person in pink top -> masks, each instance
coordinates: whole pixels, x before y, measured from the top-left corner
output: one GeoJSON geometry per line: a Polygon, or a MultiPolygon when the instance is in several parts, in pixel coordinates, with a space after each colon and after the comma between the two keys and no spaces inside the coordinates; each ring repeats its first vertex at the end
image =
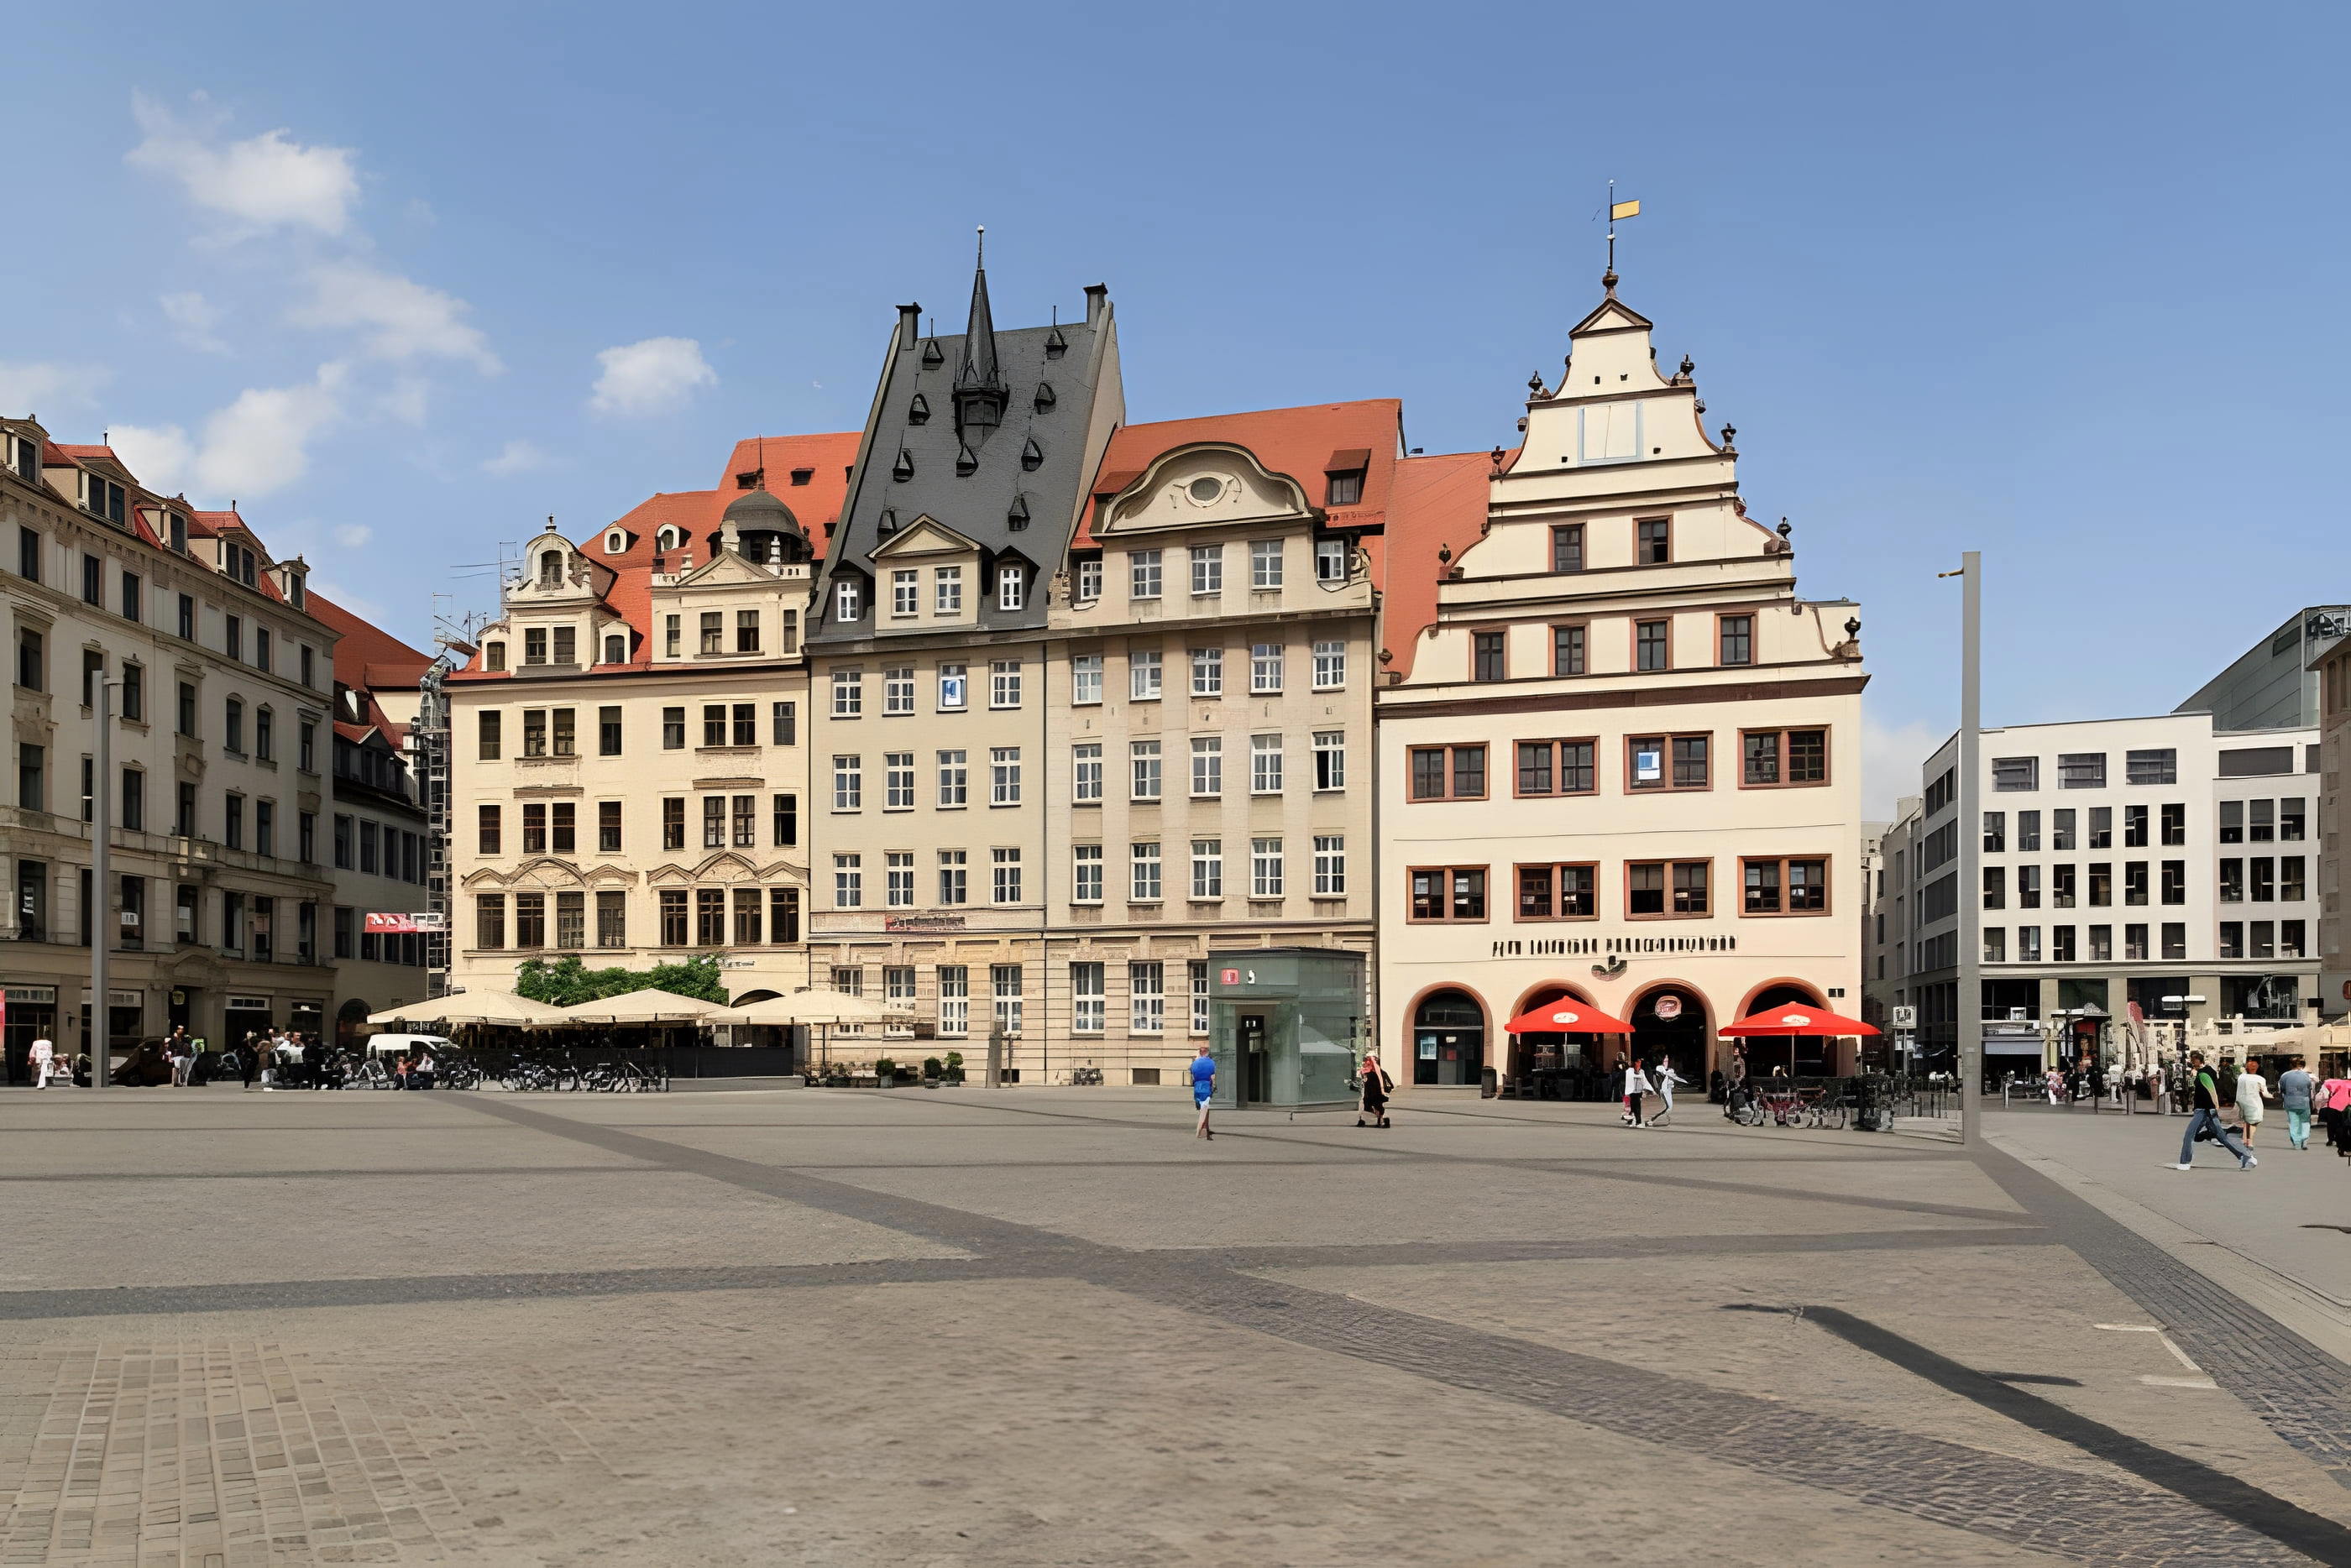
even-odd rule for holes
{"type": "Polygon", "coordinates": [[[2345,1158],[2351,1158],[2351,1077],[2340,1069],[2321,1083],[2314,1098],[2321,1120],[2326,1129],[2328,1140],[2345,1158]]]}

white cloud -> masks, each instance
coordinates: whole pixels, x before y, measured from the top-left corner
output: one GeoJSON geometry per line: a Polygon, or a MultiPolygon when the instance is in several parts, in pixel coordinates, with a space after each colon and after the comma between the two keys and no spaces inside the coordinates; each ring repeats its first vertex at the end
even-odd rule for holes
{"type": "Polygon", "coordinates": [[[17,417],[38,413],[43,407],[87,407],[94,403],[96,391],[110,378],[110,372],[101,367],[48,362],[0,362],[0,410],[17,417]]]}
{"type": "Polygon", "coordinates": [[[392,389],[377,400],[377,408],[388,417],[413,427],[424,424],[429,404],[430,383],[422,377],[401,377],[392,389]]]}
{"type": "Polygon", "coordinates": [[[665,336],[605,349],[596,356],[602,368],[589,404],[595,412],[622,416],[642,416],[669,412],[682,407],[695,389],[716,384],[716,373],[703,358],[697,340],[665,336]]]}
{"type": "Polygon", "coordinates": [[[332,236],[345,232],[359,191],[353,150],[297,143],[283,128],[225,145],[217,139],[226,119],[198,94],[199,122],[191,124],[144,94],[134,93],[132,109],[144,139],[126,155],[126,162],[175,180],[194,205],[233,221],[229,239],[281,228],[307,229],[332,236]]]}
{"type": "Polygon", "coordinates": [[[1863,812],[1866,820],[1889,822],[1895,819],[1895,803],[1898,798],[1921,793],[1921,766],[1949,736],[1949,728],[1939,731],[1916,722],[1888,727],[1865,715],[1862,737],[1863,812]]]}
{"type": "Polygon", "coordinates": [[[362,548],[371,541],[372,530],[368,525],[347,524],[335,526],[331,531],[333,541],[338,547],[345,550],[355,551],[362,548]]]}
{"type": "Polygon", "coordinates": [[[496,456],[482,462],[480,466],[484,472],[500,477],[510,476],[546,466],[549,461],[549,455],[535,444],[526,440],[509,440],[496,456]]]}
{"type": "Polygon", "coordinates": [[[167,496],[181,491],[193,468],[196,453],[194,444],[180,426],[148,427],[115,424],[107,431],[109,443],[134,474],[149,488],[167,496]]]}
{"type": "Polygon", "coordinates": [[[227,346],[214,332],[221,318],[221,312],[198,291],[187,291],[161,296],[158,302],[166,317],[176,327],[175,336],[189,347],[210,352],[226,352],[227,346]]]}
{"type": "Polygon", "coordinates": [[[343,262],[317,266],[309,275],[313,298],[289,312],[289,319],[300,326],[365,330],[362,348],[369,356],[397,362],[431,357],[469,361],[486,374],[502,369],[482,333],[463,319],[471,306],[446,293],[358,263],[343,262]]]}
{"type": "Polygon", "coordinates": [[[250,389],[207,420],[193,473],[208,494],[243,499],[268,494],[298,482],[307,470],[309,441],[342,415],[341,392],[347,375],[342,364],[324,364],[312,383],[273,389],[250,389]]]}

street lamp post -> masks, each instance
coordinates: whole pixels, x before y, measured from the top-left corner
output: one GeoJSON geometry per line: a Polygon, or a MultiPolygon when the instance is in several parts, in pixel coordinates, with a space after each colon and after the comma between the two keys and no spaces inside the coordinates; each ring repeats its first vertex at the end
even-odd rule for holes
{"type": "Polygon", "coordinates": [[[1962,554],[1963,602],[1959,749],[1959,909],[1956,1054],[1960,1078],[1961,1140],[1963,1147],[1974,1147],[1980,1138],[1982,1040],[1980,961],[1982,818],[1980,802],[1981,573],[1980,552],[1970,551],[1962,554]]]}
{"type": "Polygon", "coordinates": [[[110,1019],[108,960],[114,933],[109,929],[112,815],[110,785],[111,776],[110,741],[113,683],[99,677],[93,680],[95,723],[91,789],[92,862],[89,920],[91,935],[89,1013],[84,1039],[91,1059],[91,1089],[104,1088],[110,1079],[110,1019]]]}

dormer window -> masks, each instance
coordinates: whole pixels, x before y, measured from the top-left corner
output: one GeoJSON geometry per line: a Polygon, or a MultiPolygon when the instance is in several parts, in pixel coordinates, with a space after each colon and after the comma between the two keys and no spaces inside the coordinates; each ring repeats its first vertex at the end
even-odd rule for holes
{"type": "Polygon", "coordinates": [[[664,554],[676,549],[683,543],[683,535],[680,530],[674,525],[664,524],[656,531],[656,549],[664,554]]]}
{"type": "Polygon", "coordinates": [[[504,672],[507,668],[507,650],[506,641],[495,640],[485,644],[485,670],[494,672],[504,672]]]}
{"type": "Polygon", "coordinates": [[[626,647],[626,638],[624,634],[607,634],[603,640],[604,652],[603,662],[607,664],[620,664],[627,662],[626,647]]]}
{"type": "Polygon", "coordinates": [[[1024,607],[1026,575],[1024,567],[1015,563],[999,566],[998,579],[998,609],[1017,612],[1024,607]]]}
{"type": "Polygon", "coordinates": [[[547,629],[542,628],[529,628],[525,630],[525,651],[524,661],[527,666],[545,665],[549,660],[547,629]]]}
{"type": "Polygon", "coordinates": [[[123,486],[93,474],[87,474],[85,509],[92,514],[120,525],[126,521],[126,497],[123,486]]]}
{"type": "Polygon", "coordinates": [[[539,559],[538,586],[543,588],[557,588],[563,585],[563,558],[559,552],[549,551],[542,554],[539,559]]]}
{"type": "Polygon", "coordinates": [[[256,586],[257,573],[257,561],[255,552],[239,545],[229,543],[223,546],[223,566],[225,575],[249,587],[256,586]]]}
{"type": "Polygon", "coordinates": [[[609,555],[620,555],[625,553],[628,546],[626,535],[618,529],[609,532],[605,538],[604,545],[605,553],[609,555]]]}
{"type": "Polygon", "coordinates": [[[1331,471],[1326,475],[1326,507],[1355,506],[1362,502],[1365,472],[1362,467],[1331,471]]]}
{"type": "Polygon", "coordinates": [[[814,470],[810,468],[796,468],[790,471],[790,483],[794,486],[807,486],[812,482],[814,470]]]}
{"type": "Polygon", "coordinates": [[[19,476],[30,482],[39,483],[41,471],[39,441],[23,435],[13,436],[15,466],[19,476]]]}
{"type": "Polygon", "coordinates": [[[305,608],[306,587],[304,574],[290,570],[285,573],[285,589],[287,601],[291,607],[298,610],[305,608]]]}
{"type": "Polygon", "coordinates": [[[862,618],[862,584],[854,577],[844,577],[836,583],[836,620],[844,623],[856,622],[862,618]]]}
{"type": "Polygon", "coordinates": [[[171,512],[168,515],[168,540],[170,548],[176,552],[185,554],[188,533],[188,521],[184,514],[171,512]]]}

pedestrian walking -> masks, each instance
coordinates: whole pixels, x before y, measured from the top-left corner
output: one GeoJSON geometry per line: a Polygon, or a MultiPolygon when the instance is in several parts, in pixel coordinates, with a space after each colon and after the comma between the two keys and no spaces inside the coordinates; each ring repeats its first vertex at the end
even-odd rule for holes
{"type": "Polygon", "coordinates": [[[1390,1126],[1385,1107],[1393,1090],[1393,1081],[1381,1064],[1375,1052],[1367,1051],[1361,1065],[1359,1115],[1356,1126],[1384,1128],[1390,1126]]]}
{"type": "Polygon", "coordinates": [[[1653,1120],[1655,1125],[1665,1125],[1674,1107],[1673,1090],[1676,1085],[1687,1082],[1679,1077],[1669,1058],[1660,1058],[1654,1079],[1656,1091],[1662,1103],[1660,1111],[1653,1120]]]}
{"type": "Polygon", "coordinates": [[[262,1069],[258,1054],[249,1041],[238,1054],[244,1091],[252,1092],[256,1086],[257,1080],[262,1069]]]}
{"type": "Polygon", "coordinates": [[[1636,1128],[1646,1128],[1644,1114],[1644,1097],[1652,1086],[1637,1057],[1627,1055],[1623,1084],[1623,1093],[1625,1108],[1622,1120],[1625,1124],[1636,1128]]]}
{"type": "Polygon", "coordinates": [[[1738,1110],[1744,1106],[1749,1091],[1749,1079],[1747,1064],[1743,1051],[1733,1050],[1727,1075],[1728,1083],[1724,1113],[1726,1119],[1734,1119],[1738,1110]]]}
{"type": "Polygon", "coordinates": [[[2191,1052],[2188,1062],[2191,1078],[2191,1109],[2176,1168],[2184,1171],[2193,1168],[2195,1144],[2203,1137],[2216,1141],[2238,1158],[2240,1170],[2256,1168],[2259,1161],[2220,1118],[2220,1097],[2217,1075],[2204,1063],[2201,1052],[2191,1052]]]}
{"type": "Polygon", "coordinates": [[[2064,1075],[2059,1068],[2053,1065],[2048,1069],[2044,1078],[2044,1086],[2048,1104],[2053,1106],[2059,1105],[2065,1087],[2064,1075]]]}
{"type": "Polygon", "coordinates": [[[1197,1048],[1197,1054],[1188,1068],[1197,1116],[1195,1137],[1212,1140],[1214,1135],[1210,1126],[1210,1102],[1214,1087],[1216,1065],[1207,1043],[1202,1042],[1197,1048]]]}
{"type": "Polygon", "coordinates": [[[2314,1075],[2303,1066],[2300,1058],[2288,1059],[2279,1079],[2278,1098],[2287,1116],[2287,1135],[2290,1146],[2298,1150],[2307,1150],[2317,1080],[2314,1075]]]}
{"type": "Polygon", "coordinates": [[[2255,1143],[2257,1131],[2265,1113],[2265,1102],[2273,1097],[2267,1079],[2261,1072],[2258,1059],[2249,1057],[2242,1071],[2238,1075],[2234,1093],[2244,1142],[2250,1147],[2255,1143]]]}
{"type": "Polygon", "coordinates": [[[54,1043],[46,1037],[33,1040],[28,1051],[28,1064],[35,1077],[37,1088],[46,1090],[55,1067],[56,1053],[54,1043]]]}
{"type": "Polygon", "coordinates": [[[2338,1071],[2321,1082],[2314,1096],[2318,1116],[2327,1130],[2328,1142],[2342,1155],[2351,1158],[2351,1075],[2338,1071]]]}

